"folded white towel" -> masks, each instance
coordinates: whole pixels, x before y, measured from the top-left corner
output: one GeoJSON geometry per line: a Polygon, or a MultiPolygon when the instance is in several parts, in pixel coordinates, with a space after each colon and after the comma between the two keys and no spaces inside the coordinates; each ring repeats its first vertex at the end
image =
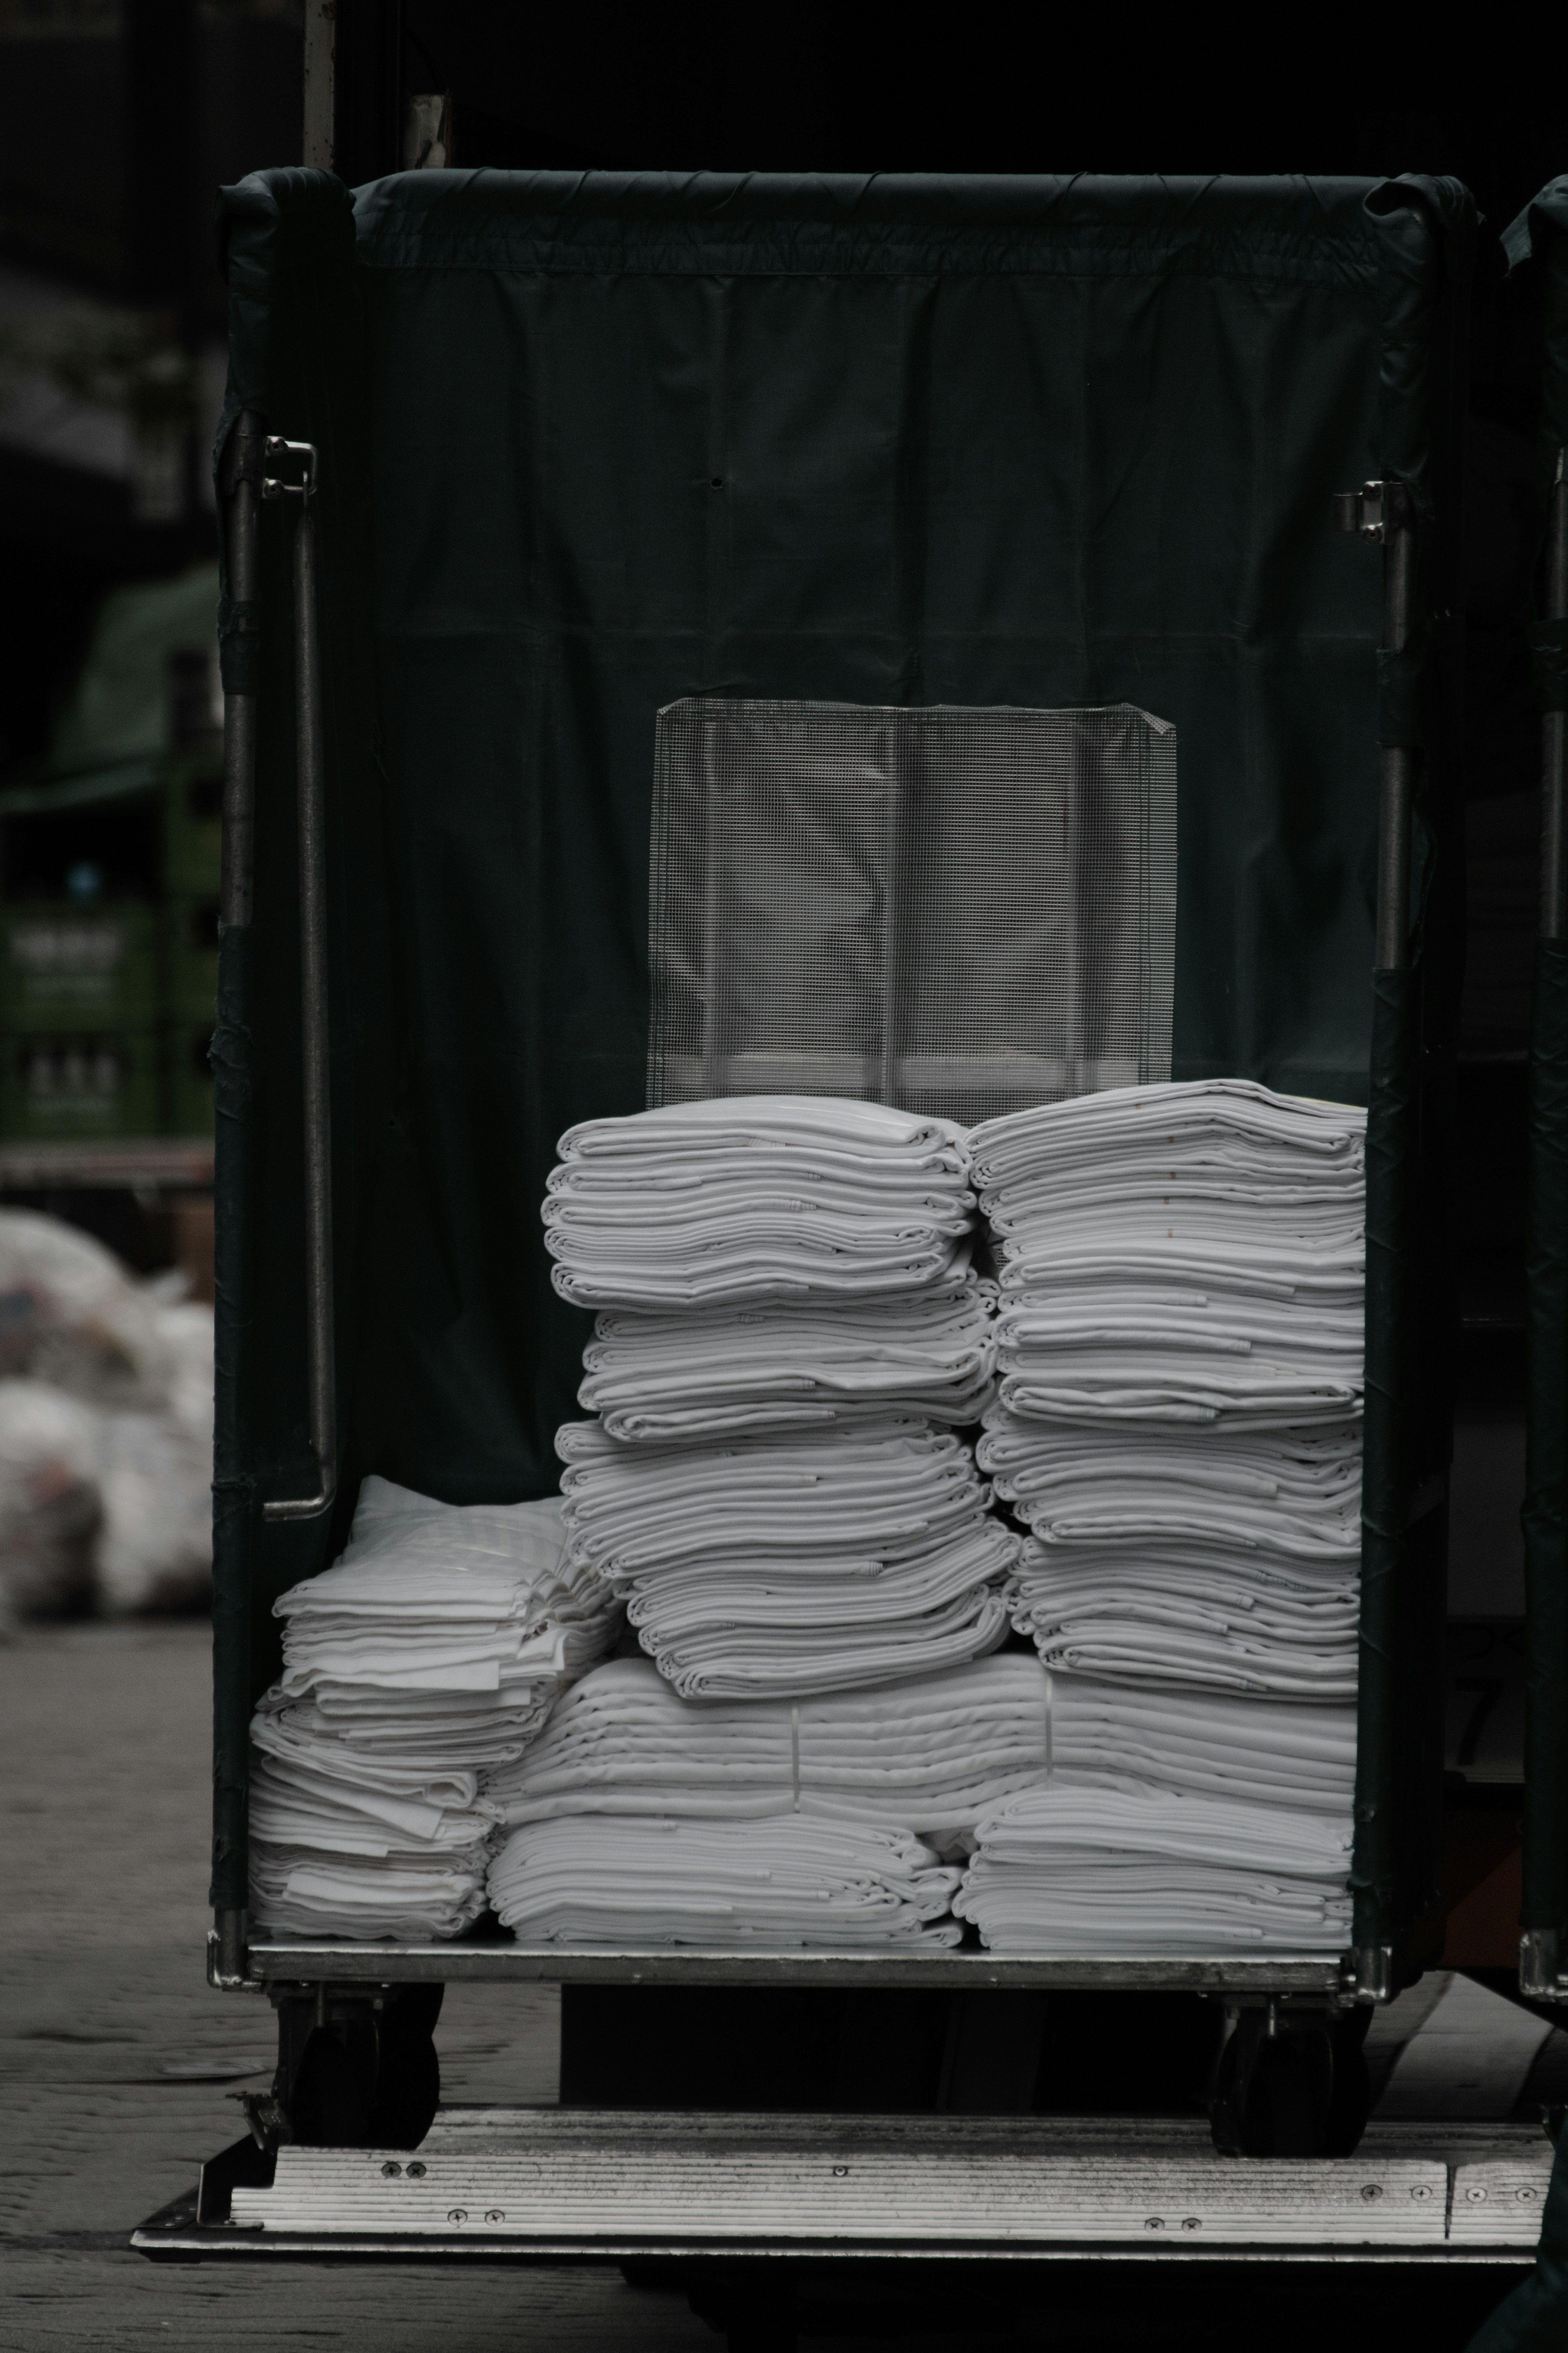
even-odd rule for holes
{"type": "Polygon", "coordinates": [[[952,1905],[956,1915],[975,1922],[984,1943],[994,1951],[1098,1955],[1338,1951],[1349,1941],[1351,1827],[1348,1818],[1126,1785],[1097,1785],[1059,1778],[1001,1801],[976,1826],[976,1852],[952,1905]]]}
{"type": "Polygon", "coordinates": [[[285,1627],[283,1675],[260,1702],[252,1727],[251,1808],[252,1911],[259,1926],[299,1933],[453,1936],[481,1911],[488,1846],[500,1816],[478,1793],[479,1770],[516,1759],[574,1677],[602,1656],[617,1637],[621,1611],[604,1584],[566,1559],[561,1506],[554,1498],[516,1505],[448,1506],[374,1477],[364,1481],[347,1546],[336,1565],[283,1595],[274,1606],[285,1627]]]}
{"type": "Polygon", "coordinates": [[[721,1951],[946,1947],[958,1944],[962,1932],[948,1912],[960,1875],[906,1831],[788,1813],[737,1823],[597,1815],[530,1823],[515,1831],[498,1852],[489,1871],[489,1900],[499,1917],[524,1942],[584,1949],[687,1947],[721,1951]]]}
{"type": "Polygon", "coordinates": [[[562,1699],[540,1736],[517,1762],[486,1777],[483,1799],[512,1825],[587,1813],[742,1820],[795,1810],[912,1830],[941,1846],[972,1827],[981,1811],[1041,1776],[1047,1766],[1047,1676],[1036,1659],[1016,1653],[987,1658],[915,1680],[796,1701],[685,1704],[648,1661],[621,1657],[595,1669],[562,1699]]]}

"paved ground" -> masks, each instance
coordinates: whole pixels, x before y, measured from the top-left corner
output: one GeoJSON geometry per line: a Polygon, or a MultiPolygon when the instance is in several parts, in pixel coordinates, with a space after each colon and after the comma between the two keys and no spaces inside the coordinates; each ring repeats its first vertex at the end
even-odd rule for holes
{"type": "MultiPolygon", "coordinates": [[[[630,2287],[609,2267],[499,2270],[155,2267],[126,2251],[129,2229],[190,2183],[199,2162],[237,2135],[231,2090],[270,2071],[271,2012],[255,1998],[210,1994],[202,1977],[208,1791],[206,1630],[181,1625],[35,1630],[0,1651],[0,2342],[12,2353],[264,2347],[340,2348],[361,2353],[514,2353],[514,2348],[642,2348],[674,2353],[721,2344],[676,2292],[630,2287]]],[[[1568,2035],[1551,2036],[1463,1980],[1430,1978],[1378,2021],[1373,2057],[1390,2114],[1521,2115],[1568,2085],[1568,2035]]],[[[445,2092],[455,2099],[539,2102],[555,2096],[556,2011],[549,1993],[484,1988],[449,1989],[439,2037],[445,2092]]],[[[1084,2304],[1081,2284],[1005,2334],[970,2327],[881,2340],[984,2348],[988,2344],[1228,2348],[1238,2341],[1237,2290],[1226,2288],[1223,2306],[1175,2321],[1164,2289],[1152,2336],[1148,2288],[1118,2271],[1084,2304]]],[[[1436,2292],[1405,2286],[1394,2337],[1434,2353],[1459,2346],[1493,2288],[1473,2277],[1436,2292]]],[[[1275,2273],[1290,2307],[1303,2310],[1305,2282],[1275,2273]]],[[[1326,2301],[1324,2336],[1344,2329],[1343,2296],[1326,2301]]]]}

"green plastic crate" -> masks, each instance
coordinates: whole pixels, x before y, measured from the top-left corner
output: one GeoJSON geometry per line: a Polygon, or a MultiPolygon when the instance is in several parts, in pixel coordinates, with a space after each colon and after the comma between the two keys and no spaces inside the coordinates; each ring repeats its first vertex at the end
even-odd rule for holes
{"type": "Polygon", "coordinates": [[[172,1026],[165,1034],[164,1050],[169,1134],[182,1136],[212,1136],[215,1126],[213,1075],[207,1057],[215,1023],[211,1016],[203,1022],[185,1022],[172,1026]]]}
{"type": "Polygon", "coordinates": [[[216,897],[220,890],[222,827],[222,768],[205,761],[175,763],[166,776],[163,789],[163,888],[173,897],[216,897]]]}
{"type": "Polygon", "coordinates": [[[164,911],[164,1001],[167,1018],[182,1027],[206,1022],[209,1030],[216,1018],[218,966],[218,898],[214,895],[173,900],[164,911]]]}
{"type": "Polygon", "coordinates": [[[151,1030],[158,1018],[156,921],[153,908],[138,902],[42,902],[0,909],[0,1029],[14,1035],[101,1034],[108,1031],[151,1030]]]}
{"type": "Polygon", "coordinates": [[[146,1030],[65,1035],[37,1032],[0,1038],[0,1136],[11,1142],[153,1136],[160,1131],[161,1093],[157,1034],[146,1030]]]}

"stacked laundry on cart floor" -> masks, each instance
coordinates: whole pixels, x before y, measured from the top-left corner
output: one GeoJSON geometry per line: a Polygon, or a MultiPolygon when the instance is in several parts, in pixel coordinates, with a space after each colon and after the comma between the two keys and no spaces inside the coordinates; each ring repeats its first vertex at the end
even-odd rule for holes
{"type": "Polygon", "coordinates": [[[982,1819],[976,1852],[953,1906],[957,1915],[975,1922],[985,1946],[997,1952],[1208,1954],[1230,1950],[1339,1951],[1351,1940],[1349,1814],[1326,1818],[1301,1810],[1152,1789],[1096,1788],[1051,1780],[1005,1801],[982,1819]]]}
{"type": "MultiPolygon", "coordinates": [[[[1277,1095],[1244,1081],[1121,1089],[995,1120],[972,1132],[973,1172],[1000,1262],[997,1401],[986,1413],[978,1460],[1030,1532],[1010,1589],[1015,1621],[1053,1671],[1057,1769],[1149,1775],[1156,1820],[1162,1788],[1184,1796],[1171,1816],[1193,1868],[1252,1891],[1240,1914],[1268,1943],[1283,1939],[1294,1896],[1270,1910],[1253,1881],[1276,1838],[1264,1803],[1246,1836],[1225,1834],[1194,1793],[1322,1807],[1317,1852],[1339,1852],[1348,1820],[1354,1756],[1363,1302],[1364,1112],[1277,1095]],[[1223,1759],[1226,1700],[1248,1730],[1246,1768],[1235,1778],[1223,1759]],[[1065,1728],[1076,1713],[1094,1734],[1079,1743],[1065,1728]]],[[[1102,1867],[1123,1875],[1128,1906],[1106,1910],[1108,1950],[1142,1948],[1162,1928],[1155,1892],[1173,1855],[1151,1864],[1137,1816],[1102,1867]]],[[[1058,1789],[1031,1835],[1048,1855],[1095,1852],[1097,1808],[1058,1789]]],[[[976,1885],[1022,1866],[1016,1838],[989,1848],[984,1823],[976,1885]]],[[[1014,1937],[1029,1900],[1019,1889],[986,1915],[1014,1937]]],[[[1281,1875],[1300,1842],[1300,1825],[1278,1849],[1281,1875]]],[[[1058,1914],[1045,1907],[1038,1934],[1048,1942],[1058,1914]]]]}
{"type": "Polygon", "coordinates": [[[962,1930],[947,1915],[960,1873],[940,1861],[987,1810],[1038,1780],[1047,1762],[1046,1674],[1031,1657],[992,1658],[913,1682],[794,1702],[687,1704],[645,1660],[617,1659],[597,1668],[567,1694],[522,1758],[488,1779],[485,1795],[513,1829],[491,1867],[491,1905],[525,1941],[603,1945],[652,1940],[719,1948],[782,1943],[819,1947],[909,1942],[956,1944],[962,1930]]]}
{"type": "Polygon", "coordinates": [[[567,1683],[605,1655],[619,1630],[614,1599],[565,1557],[560,1505],[553,1500],[508,1506],[447,1506],[373,1476],[364,1481],[347,1546],[335,1566],[286,1592],[273,1607],[284,1622],[282,1677],[263,1697],[252,1725],[251,1834],[252,1913],[258,1925],[280,1933],[450,1936],[483,1910],[488,1848],[500,1817],[479,1795],[479,1774],[517,1759],[567,1683]]]}
{"type": "Polygon", "coordinates": [[[843,1100],[786,1096],[730,1098],[588,1123],[565,1135],[542,1215],[558,1290],[598,1313],[579,1401],[597,1418],[561,1430],[563,1511],[574,1562],[619,1601],[656,1668],[622,1659],[601,1670],[549,1738],[486,1785],[513,1828],[491,1873],[494,1907],[525,1936],[586,1943],[811,1946],[956,1941],[948,1906],[957,1874],[917,1832],[950,1837],[1044,1763],[1043,1677],[986,1659],[1009,1633],[1005,1586],[1021,1542],[996,1516],[958,1428],[976,1422],[993,1395],[994,1291],[970,1267],[975,1212],[963,1131],[949,1122],[843,1100]]]}
{"type": "Polygon", "coordinates": [[[643,1646],[686,1698],[796,1697],[928,1672],[992,1651],[1008,1630],[1001,1584],[1017,1558],[1017,1537],[992,1515],[969,1449],[945,1425],[975,1419],[991,1396],[990,1297],[968,1264],[973,1206],[961,1129],[872,1104],[796,1097],[752,1097],[681,1105],[583,1125],[564,1137],[543,1213],[557,1287],[601,1312],[580,1400],[603,1417],[560,1432],[565,1518],[574,1556],[623,1599],[643,1646]]]}

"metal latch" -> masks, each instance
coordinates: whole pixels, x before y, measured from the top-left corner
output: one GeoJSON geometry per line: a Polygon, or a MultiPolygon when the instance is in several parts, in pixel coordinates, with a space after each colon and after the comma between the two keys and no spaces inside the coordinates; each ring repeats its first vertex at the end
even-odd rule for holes
{"type": "Polygon", "coordinates": [[[1385,537],[1389,501],[1385,500],[1385,484],[1379,480],[1364,482],[1360,491],[1335,493],[1334,505],[1338,527],[1342,531],[1357,533],[1371,542],[1383,542],[1385,537]]]}
{"type": "Polygon", "coordinates": [[[268,466],[286,466],[291,461],[299,461],[303,479],[297,480],[283,480],[280,475],[264,474],[261,484],[261,496],[271,501],[296,494],[308,501],[316,491],[317,448],[312,444],[270,436],[265,440],[263,457],[268,466]]]}

